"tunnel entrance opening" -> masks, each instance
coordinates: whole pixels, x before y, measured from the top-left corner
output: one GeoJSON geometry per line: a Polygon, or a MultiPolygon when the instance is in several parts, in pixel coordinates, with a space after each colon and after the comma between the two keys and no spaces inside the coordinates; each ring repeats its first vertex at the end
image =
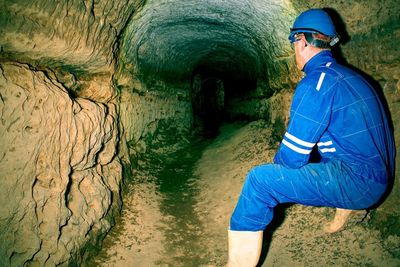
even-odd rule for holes
{"type": "Polygon", "coordinates": [[[234,103],[248,98],[250,92],[256,90],[257,81],[255,78],[245,77],[239,73],[217,71],[213,69],[204,67],[197,68],[192,77],[191,88],[191,97],[193,116],[193,126],[196,132],[206,138],[211,138],[216,137],[219,133],[219,129],[224,122],[233,122],[236,120],[248,120],[245,115],[239,117],[230,112],[234,103]]]}

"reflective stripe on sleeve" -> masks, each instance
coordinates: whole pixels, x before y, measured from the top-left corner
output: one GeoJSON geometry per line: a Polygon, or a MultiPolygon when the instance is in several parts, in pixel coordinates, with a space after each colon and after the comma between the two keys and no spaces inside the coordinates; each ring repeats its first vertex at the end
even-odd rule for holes
{"type": "Polygon", "coordinates": [[[308,150],[300,148],[290,143],[285,140],[282,140],[282,144],[283,144],[294,151],[300,153],[300,154],[304,154],[306,155],[311,153],[311,150],[308,150]]]}
{"type": "Polygon", "coordinates": [[[332,141],[328,141],[326,142],[319,142],[316,144],[320,147],[323,146],[329,146],[333,144],[333,142],[332,141]]]}
{"type": "Polygon", "coordinates": [[[320,149],[320,152],[324,153],[331,152],[336,152],[336,149],[334,148],[322,148],[324,149],[320,149]]]}
{"type": "Polygon", "coordinates": [[[285,133],[285,137],[286,137],[296,143],[302,146],[306,147],[310,147],[310,148],[314,147],[315,143],[312,143],[304,141],[294,136],[287,132],[285,133]]]}
{"type": "Polygon", "coordinates": [[[318,146],[321,153],[333,152],[337,152],[336,151],[335,147],[332,147],[333,143],[332,141],[328,141],[324,142],[318,142],[317,145],[318,146]],[[323,147],[325,148],[322,148],[323,147]]]}

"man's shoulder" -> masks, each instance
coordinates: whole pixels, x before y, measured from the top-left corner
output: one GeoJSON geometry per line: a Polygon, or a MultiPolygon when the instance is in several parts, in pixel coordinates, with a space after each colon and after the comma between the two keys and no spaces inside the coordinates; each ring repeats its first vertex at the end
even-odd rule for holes
{"type": "Polygon", "coordinates": [[[320,76],[323,72],[325,76],[329,76],[335,78],[341,78],[351,73],[351,70],[344,66],[335,62],[327,62],[327,63],[316,68],[310,73],[306,76],[310,76],[311,78],[320,77],[320,76]]]}
{"type": "Polygon", "coordinates": [[[299,86],[304,88],[311,89],[315,89],[315,91],[321,93],[325,93],[332,88],[332,86],[345,77],[345,76],[340,69],[330,67],[326,66],[322,66],[315,69],[304,77],[299,84],[299,86]]]}

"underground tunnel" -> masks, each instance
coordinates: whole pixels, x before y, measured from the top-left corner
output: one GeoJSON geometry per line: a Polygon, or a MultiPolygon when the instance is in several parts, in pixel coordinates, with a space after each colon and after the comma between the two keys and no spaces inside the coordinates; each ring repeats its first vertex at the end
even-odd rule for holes
{"type": "MultiPolygon", "coordinates": [[[[227,258],[226,229],[248,170],[259,164],[272,161],[288,122],[292,95],[303,74],[296,68],[294,55],[287,38],[294,19],[302,11],[314,7],[327,9],[337,25],[342,40],[336,53],[342,62],[356,69],[372,83],[386,104],[394,131],[397,152],[400,144],[400,111],[399,52],[397,45],[400,35],[400,8],[396,0],[319,1],[287,0],[204,1],[184,0],[115,0],[93,1],[1,0],[0,5],[0,247],[0,266],[223,266],[227,258]]],[[[319,232],[321,222],[333,217],[334,209],[293,205],[281,209],[281,219],[268,234],[271,238],[262,266],[400,266],[400,201],[399,170],[397,166],[391,191],[382,204],[370,210],[368,220],[330,237],[319,232]]]]}

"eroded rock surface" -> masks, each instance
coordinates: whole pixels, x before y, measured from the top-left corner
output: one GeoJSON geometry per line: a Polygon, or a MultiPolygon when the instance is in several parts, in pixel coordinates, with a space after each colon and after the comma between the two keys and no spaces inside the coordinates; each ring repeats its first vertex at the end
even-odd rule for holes
{"type": "Polygon", "coordinates": [[[45,66],[63,66],[70,70],[91,73],[109,72],[113,66],[114,54],[117,47],[115,44],[131,15],[142,5],[143,1],[139,0],[105,1],[54,1],[40,0],[28,1],[24,0],[18,1],[1,0],[0,33],[0,44],[2,48],[2,52],[11,58],[17,58],[21,61],[32,61],[45,66]]]}
{"type": "Polygon", "coordinates": [[[32,70],[26,65],[13,63],[7,64],[2,63],[0,77],[0,100],[1,119],[0,134],[1,138],[0,171],[1,175],[0,184],[1,191],[0,198],[0,257],[2,265],[21,266],[28,263],[35,263],[50,266],[68,262],[71,257],[76,257],[82,245],[89,240],[109,229],[111,217],[120,204],[119,195],[121,176],[121,165],[115,157],[116,153],[118,131],[115,119],[115,106],[95,103],[89,100],[77,98],[72,100],[63,86],[53,80],[44,72],[32,70]]]}

